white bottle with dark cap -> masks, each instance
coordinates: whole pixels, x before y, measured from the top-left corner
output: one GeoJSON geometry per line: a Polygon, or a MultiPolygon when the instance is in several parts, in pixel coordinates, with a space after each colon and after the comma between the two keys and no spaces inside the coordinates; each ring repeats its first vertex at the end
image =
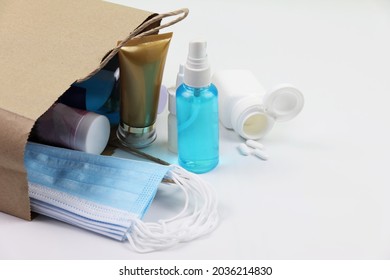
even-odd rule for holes
{"type": "Polygon", "coordinates": [[[110,124],[107,117],[95,113],[73,108],[60,103],[56,103],[45,113],[38,119],[31,133],[32,140],[42,143],[87,152],[87,153],[98,154],[102,153],[108,142],[110,134],[110,124]]]}

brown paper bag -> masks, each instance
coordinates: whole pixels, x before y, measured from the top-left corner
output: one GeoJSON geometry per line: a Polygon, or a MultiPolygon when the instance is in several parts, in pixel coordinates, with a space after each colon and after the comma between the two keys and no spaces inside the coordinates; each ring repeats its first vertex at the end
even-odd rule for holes
{"type": "Polygon", "coordinates": [[[70,85],[77,79],[83,77],[96,68],[104,55],[115,46],[117,41],[124,38],[147,18],[153,15],[148,12],[95,0],[38,0],[34,1],[12,0],[0,0],[0,165],[0,211],[28,220],[31,218],[27,182],[23,159],[24,148],[30,131],[36,119],[45,112],[70,85]]]}

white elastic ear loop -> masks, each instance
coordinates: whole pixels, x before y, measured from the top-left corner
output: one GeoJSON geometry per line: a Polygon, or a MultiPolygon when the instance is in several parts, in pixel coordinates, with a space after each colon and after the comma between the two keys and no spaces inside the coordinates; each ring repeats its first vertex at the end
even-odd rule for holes
{"type": "Polygon", "coordinates": [[[178,214],[171,218],[158,221],[158,223],[145,223],[138,219],[134,221],[131,231],[126,233],[130,245],[135,251],[144,253],[159,250],[170,247],[176,244],[189,241],[207,234],[216,228],[218,223],[217,200],[213,188],[198,176],[185,170],[179,166],[173,165],[167,175],[175,184],[181,188],[185,196],[185,203],[183,208],[178,214]]]}
{"type": "MultiPolygon", "coordinates": [[[[191,185],[188,180],[182,178],[189,174],[193,175],[187,172],[187,174],[181,174],[183,177],[177,179],[182,181],[183,185],[188,187],[195,194],[194,197],[202,198],[204,200],[203,205],[197,212],[196,205],[193,212],[185,221],[181,221],[181,224],[184,228],[191,225],[186,223],[192,223],[192,227],[199,230],[192,232],[188,237],[188,241],[204,234],[210,230],[206,229],[211,226],[211,229],[215,227],[214,223],[212,223],[213,215],[218,218],[216,206],[217,205],[215,196],[211,187],[204,182],[199,179],[201,178],[195,175],[191,177],[192,181],[191,185]]],[[[199,200],[195,201],[199,203],[199,200]]]]}
{"type": "MultiPolygon", "coordinates": [[[[195,230],[197,228],[201,235],[205,234],[204,233],[204,227],[208,227],[210,224],[213,228],[214,226],[212,222],[213,215],[218,218],[217,211],[217,201],[214,193],[212,187],[205,182],[201,180],[198,176],[188,172],[181,168],[180,167],[178,174],[173,174],[172,178],[177,184],[181,184],[189,190],[195,200],[195,205],[192,213],[187,213],[187,215],[177,216],[176,220],[180,220],[180,224],[181,228],[186,228],[191,225],[195,230]],[[200,207],[198,211],[198,204],[203,204],[201,208],[200,207]],[[190,178],[190,180],[186,178],[190,178]]],[[[197,236],[198,236],[197,231],[192,231],[188,239],[192,239],[197,236]]]]}
{"type": "MultiPolygon", "coordinates": [[[[190,221],[198,217],[191,217],[194,216],[199,215],[199,212],[191,215],[191,213],[185,214],[185,211],[188,207],[188,201],[181,212],[173,218],[166,220],[160,221],[160,224],[156,223],[144,223],[139,220],[134,223],[132,234],[127,236],[132,247],[139,252],[149,252],[155,250],[162,249],[173,245],[177,243],[187,241],[208,233],[211,230],[217,225],[217,220],[214,218],[218,215],[213,215],[213,211],[207,210],[206,215],[211,214],[210,217],[215,219],[206,230],[199,229],[191,233],[191,230],[199,226],[199,222],[195,224],[192,222],[192,227],[185,223],[183,224],[186,226],[176,227],[170,227],[167,229],[166,224],[175,220],[177,221],[187,217],[190,221]]],[[[177,179],[173,171],[172,177],[178,186],[189,187],[195,190],[202,189],[198,187],[204,185],[204,181],[194,180],[201,185],[192,187],[192,184],[187,184],[187,179],[183,180],[183,178],[195,176],[192,174],[179,172],[177,179]]],[[[209,220],[207,219],[203,219],[201,215],[196,221],[209,220]]],[[[206,190],[211,188],[207,186],[206,190]]],[[[186,192],[185,188],[182,189],[186,192]]],[[[176,170],[180,171],[181,169],[176,170]]]]}

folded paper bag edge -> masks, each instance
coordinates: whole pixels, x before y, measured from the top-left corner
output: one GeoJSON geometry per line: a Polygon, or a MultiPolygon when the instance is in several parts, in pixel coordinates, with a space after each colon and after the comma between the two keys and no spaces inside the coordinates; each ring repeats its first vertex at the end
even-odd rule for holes
{"type": "Polygon", "coordinates": [[[31,220],[30,204],[28,192],[27,179],[27,173],[24,164],[24,151],[30,131],[35,121],[4,109],[0,108],[0,121],[1,133],[8,137],[0,137],[0,149],[1,153],[0,162],[0,211],[27,220],[31,220]]]}

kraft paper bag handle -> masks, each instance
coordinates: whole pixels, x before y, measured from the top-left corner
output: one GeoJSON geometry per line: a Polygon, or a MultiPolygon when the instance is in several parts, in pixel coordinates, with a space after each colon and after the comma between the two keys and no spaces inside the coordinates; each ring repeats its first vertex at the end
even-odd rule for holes
{"type": "Polygon", "coordinates": [[[94,75],[99,71],[118,53],[119,49],[123,46],[130,40],[136,38],[153,34],[157,31],[170,26],[186,18],[189,12],[188,8],[185,8],[177,10],[171,12],[160,14],[146,21],[135,29],[123,40],[113,49],[111,51],[101,62],[99,66],[93,71],[83,78],[78,79],[77,82],[82,82],[88,79],[94,75]],[[180,14],[180,16],[166,23],[153,28],[146,31],[142,31],[146,28],[159,21],[167,17],[175,16],[180,14]]]}

